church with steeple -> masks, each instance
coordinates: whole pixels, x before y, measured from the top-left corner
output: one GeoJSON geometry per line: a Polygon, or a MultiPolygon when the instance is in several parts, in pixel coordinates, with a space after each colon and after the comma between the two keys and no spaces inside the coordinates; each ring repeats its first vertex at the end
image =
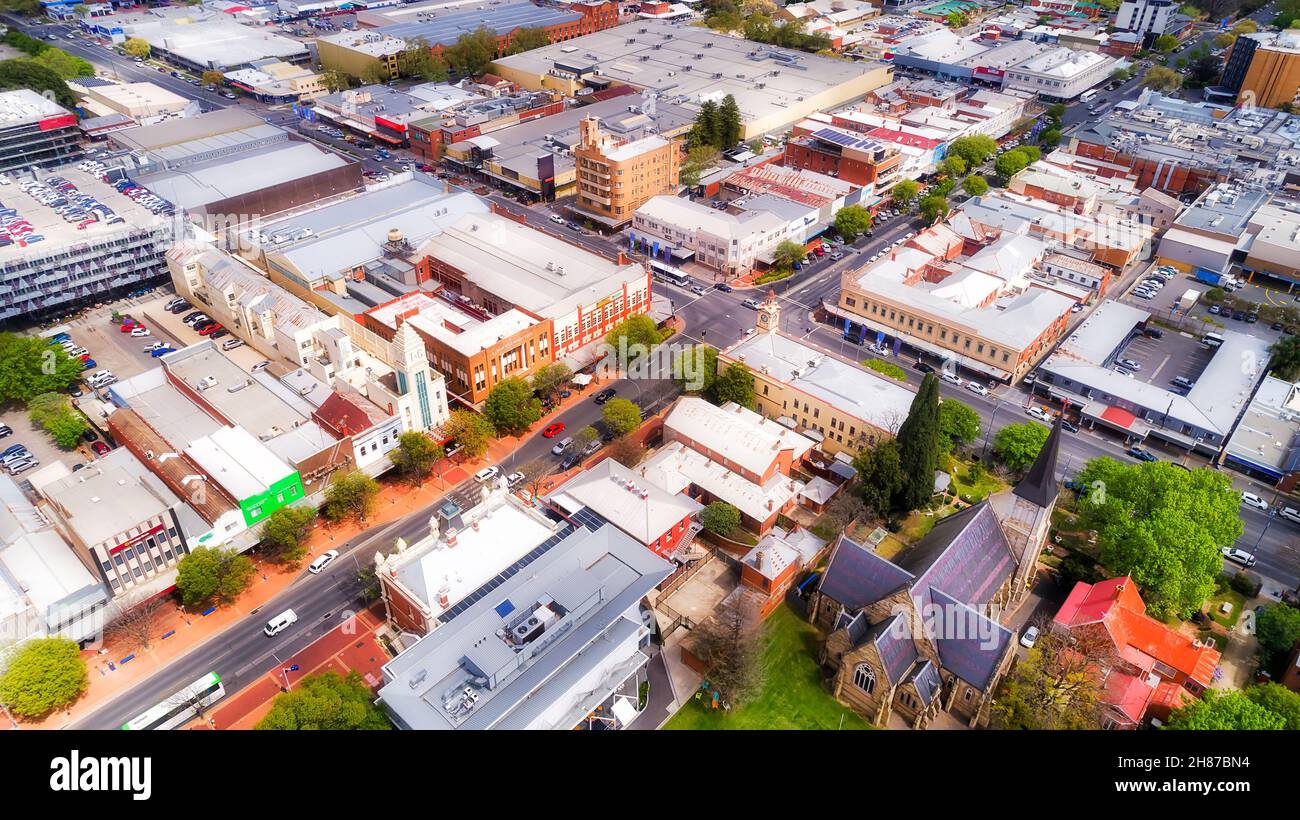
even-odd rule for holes
{"type": "Polygon", "coordinates": [[[976,728],[989,725],[994,695],[1014,656],[1016,635],[1005,625],[1033,583],[1039,554],[1045,549],[1058,490],[1055,474],[1061,435],[1059,418],[1033,465],[1018,485],[938,521],[927,535],[890,560],[878,555],[870,544],[860,544],[841,535],[808,608],[809,619],[828,633],[820,661],[832,671],[834,696],[880,727],[900,722],[912,728],[927,728],[940,717],[976,728]]]}

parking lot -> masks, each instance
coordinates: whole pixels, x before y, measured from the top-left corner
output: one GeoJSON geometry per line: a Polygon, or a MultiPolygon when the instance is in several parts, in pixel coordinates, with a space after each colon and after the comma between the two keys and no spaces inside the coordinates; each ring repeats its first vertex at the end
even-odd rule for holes
{"type": "Polygon", "coordinates": [[[1185,393],[1170,382],[1179,376],[1195,382],[1211,360],[1214,351],[1201,344],[1199,339],[1173,332],[1165,332],[1163,338],[1155,339],[1142,335],[1135,336],[1118,354],[1116,362],[1132,372],[1135,379],[1140,380],[1162,389],[1185,393]],[[1130,359],[1139,366],[1136,370],[1121,364],[1121,359],[1130,359]]]}
{"type": "MultiPolygon", "coordinates": [[[[157,362],[144,352],[144,346],[155,339],[170,341],[171,337],[165,334],[143,338],[133,337],[128,333],[120,333],[111,320],[114,309],[141,319],[139,300],[131,299],[103,306],[65,324],[73,342],[86,350],[96,364],[86,374],[109,369],[121,379],[136,375],[157,362]]],[[[12,408],[0,413],[0,421],[10,426],[14,432],[12,436],[0,440],[0,450],[15,444],[23,444],[43,466],[61,460],[70,466],[80,462],[93,460],[95,456],[88,441],[71,451],[58,448],[45,432],[33,426],[25,409],[12,408]]],[[[172,294],[159,297],[160,290],[156,290],[146,298],[151,302],[164,303],[172,294]]],[[[90,398],[92,391],[83,381],[75,385],[90,398]]],[[[105,431],[94,424],[95,414],[90,414],[98,436],[102,438],[105,431]]]]}

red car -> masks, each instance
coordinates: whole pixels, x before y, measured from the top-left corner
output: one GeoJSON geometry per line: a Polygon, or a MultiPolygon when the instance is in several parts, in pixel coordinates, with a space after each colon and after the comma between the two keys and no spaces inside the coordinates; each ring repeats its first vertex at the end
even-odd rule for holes
{"type": "Polygon", "coordinates": [[[556,422],[549,425],[544,429],[543,434],[544,437],[549,438],[553,437],[564,431],[565,425],[560,422],[556,422]]]}
{"type": "Polygon", "coordinates": [[[218,323],[210,326],[205,327],[199,331],[200,335],[205,336],[209,335],[215,331],[221,329],[222,326],[218,323]]]}
{"type": "Polygon", "coordinates": [[[104,441],[96,441],[91,444],[91,448],[96,454],[101,456],[109,453],[111,449],[104,441]]]}
{"type": "Polygon", "coordinates": [[[119,332],[124,333],[128,332],[136,326],[134,322],[128,321],[124,321],[119,327],[119,332]]]}

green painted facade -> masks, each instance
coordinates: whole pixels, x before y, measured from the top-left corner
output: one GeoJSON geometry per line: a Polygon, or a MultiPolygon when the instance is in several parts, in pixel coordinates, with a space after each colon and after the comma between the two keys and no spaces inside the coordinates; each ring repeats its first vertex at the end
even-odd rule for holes
{"type": "Polygon", "coordinates": [[[298,472],[294,471],[276,482],[265,492],[240,500],[240,505],[246,525],[250,527],[264,519],[277,509],[291,504],[302,498],[305,492],[298,472]]]}

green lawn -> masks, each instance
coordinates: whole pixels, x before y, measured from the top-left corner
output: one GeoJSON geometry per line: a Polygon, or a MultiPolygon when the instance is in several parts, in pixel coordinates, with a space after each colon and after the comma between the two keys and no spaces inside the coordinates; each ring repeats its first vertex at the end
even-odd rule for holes
{"type": "Polygon", "coordinates": [[[1229,588],[1216,593],[1209,598],[1206,609],[1209,616],[1216,622],[1229,631],[1233,629],[1242,613],[1246,600],[1243,595],[1229,588]],[[1220,610],[1220,605],[1226,601],[1232,605],[1231,613],[1224,615],[1220,610]]]}
{"type": "Polygon", "coordinates": [[[706,710],[700,701],[691,699],[670,719],[664,728],[682,730],[843,729],[866,729],[872,727],[851,710],[835,701],[821,683],[822,676],[815,659],[822,639],[818,631],[787,606],[780,606],[765,623],[765,648],[766,682],[759,697],[744,707],[727,712],[720,710],[706,710]]]}

